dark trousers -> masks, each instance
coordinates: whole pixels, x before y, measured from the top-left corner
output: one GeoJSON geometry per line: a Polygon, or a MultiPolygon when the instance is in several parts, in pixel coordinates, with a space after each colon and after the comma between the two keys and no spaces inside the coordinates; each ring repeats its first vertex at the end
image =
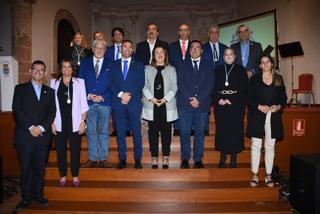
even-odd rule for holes
{"type": "Polygon", "coordinates": [[[131,130],[133,135],[134,153],[134,159],[139,161],[142,157],[142,145],[141,122],[141,118],[142,106],[138,108],[134,108],[131,106],[125,105],[121,105],[113,109],[114,113],[113,113],[116,124],[117,131],[117,135],[118,153],[119,160],[126,160],[126,121],[128,117],[129,121],[129,122],[131,130]]]}
{"type": "Polygon", "coordinates": [[[170,154],[171,138],[171,122],[161,121],[148,121],[148,126],[149,126],[148,130],[148,134],[150,149],[152,158],[153,157],[158,157],[158,153],[159,149],[158,147],[159,143],[159,132],[161,133],[162,153],[163,156],[169,156],[170,154]]]}
{"type": "Polygon", "coordinates": [[[73,177],[78,177],[79,173],[80,162],[81,142],[81,135],[78,134],[78,132],[73,132],[69,131],[71,132],[57,132],[57,134],[55,138],[55,142],[57,155],[57,162],[61,178],[67,175],[67,169],[68,165],[67,160],[67,145],[69,139],[69,147],[71,159],[71,173],[73,177]]]}
{"type": "Polygon", "coordinates": [[[33,142],[28,144],[16,144],[16,149],[17,155],[21,165],[20,186],[21,196],[23,200],[30,200],[34,198],[39,198],[43,197],[44,178],[45,172],[45,164],[47,160],[49,146],[47,143],[37,142],[33,142]]]}

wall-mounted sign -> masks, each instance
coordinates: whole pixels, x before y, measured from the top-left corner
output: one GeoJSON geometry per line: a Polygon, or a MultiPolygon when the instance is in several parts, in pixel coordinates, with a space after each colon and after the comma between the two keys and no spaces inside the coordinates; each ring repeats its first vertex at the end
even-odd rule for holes
{"type": "Polygon", "coordinates": [[[293,122],[293,136],[304,136],[305,134],[305,130],[306,120],[304,119],[294,119],[293,122]]]}

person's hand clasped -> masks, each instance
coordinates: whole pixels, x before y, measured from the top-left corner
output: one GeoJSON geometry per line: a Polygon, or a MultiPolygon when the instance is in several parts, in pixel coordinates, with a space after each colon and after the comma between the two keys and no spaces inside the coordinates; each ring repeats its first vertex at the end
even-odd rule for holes
{"type": "Polygon", "coordinates": [[[270,108],[271,112],[273,113],[279,111],[281,109],[281,105],[272,105],[270,108]]]}
{"type": "Polygon", "coordinates": [[[126,92],[122,94],[121,97],[121,103],[126,105],[127,104],[128,104],[131,98],[131,94],[127,92],[126,92]]]}
{"type": "Polygon", "coordinates": [[[269,106],[263,105],[258,105],[258,109],[262,112],[266,114],[271,110],[269,106]]]}
{"type": "Polygon", "coordinates": [[[190,100],[190,105],[194,108],[198,108],[200,103],[199,102],[196,97],[192,97],[188,99],[190,100]]]}
{"type": "Polygon", "coordinates": [[[34,126],[36,127],[32,127],[30,131],[30,134],[34,137],[39,137],[42,133],[42,131],[39,126],[34,126]]]}

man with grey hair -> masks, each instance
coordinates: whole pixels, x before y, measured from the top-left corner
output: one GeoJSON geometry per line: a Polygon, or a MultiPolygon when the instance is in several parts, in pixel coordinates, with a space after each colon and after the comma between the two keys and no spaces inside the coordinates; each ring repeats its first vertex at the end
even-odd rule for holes
{"type": "MultiPolygon", "coordinates": [[[[209,28],[208,37],[208,42],[204,44],[202,57],[208,61],[209,61],[212,67],[212,69],[213,73],[215,69],[220,66],[224,64],[224,60],[223,58],[224,52],[227,47],[226,45],[220,42],[219,43],[219,39],[220,29],[218,25],[214,25],[209,28]]],[[[210,114],[210,112],[209,112],[206,123],[205,130],[205,135],[208,136],[209,134],[210,114]]]]}
{"type": "Polygon", "coordinates": [[[239,42],[231,45],[231,48],[234,49],[236,57],[236,63],[242,65],[247,71],[248,76],[249,78],[254,75],[254,74],[259,72],[259,60],[262,53],[263,52],[261,44],[257,42],[251,41],[250,36],[251,33],[249,27],[244,24],[242,24],[238,26],[237,33],[239,37],[239,42]]]}
{"type": "Polygon", "coordinates": [[[96,167],[109,168],[112,166],[107,162],[109,145],[109,120],[111,108],[111,93],[108,86],[109,68],[111,61],[106,58],[105,55],[107,44],[105,40],[101,38],[94,39],[94,41],[92,46],[93,56],[88,57],[81,63],[78,76],[84,79],[86,87],[87,97],[89,106],[89,110],[87,114],[87,127],[86,131],[88,147],[88,160],[84,165],[84,167],[96,167]]]}

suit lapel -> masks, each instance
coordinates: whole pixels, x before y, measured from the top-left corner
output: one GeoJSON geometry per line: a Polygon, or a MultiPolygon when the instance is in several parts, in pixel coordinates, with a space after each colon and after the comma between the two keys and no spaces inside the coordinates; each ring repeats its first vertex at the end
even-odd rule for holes
{"type": "Polygon", "coordinates": [[[242,53],[241,48],[241,43],[240,42],[237,44],[238,48],[237,46],[239,58],[239,64],[243,66],[242,60],[242,56],[241,51],[242,53]]]}
{"type": "Polygon", "coordinates": [[[30,95],[34,101],[40,101],[38,99],[32,83],[30,80],[29,83],[27,87],[28,89],[28,91],[30,95]]]}
{"type": "MultiPolygon", "coordinates": [[[[180,46],[180,42],[178,39],[177,44],[177,51],[179,59],[183,60],[182,49],[181,44],[180,46]]],[[[188,46],[187,48],[187,53],[188,51],[188,46]]]]}

